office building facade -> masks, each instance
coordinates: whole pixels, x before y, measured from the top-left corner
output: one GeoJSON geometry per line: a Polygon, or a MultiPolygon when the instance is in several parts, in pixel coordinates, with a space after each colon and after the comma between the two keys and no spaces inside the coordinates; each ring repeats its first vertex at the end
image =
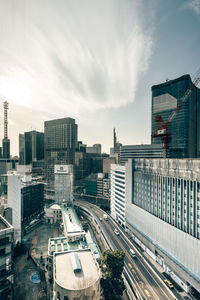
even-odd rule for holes
{"type": "Polygon", "coordinates": [[[20,134],[19,137],[19,162],[24,165],[32,163],[34,161],[39,161],[44,159],[44,133],[36,131],[31,131],[29,132],[25,132],[24,134],[20,134]]]}
{"type": "Polygon", "coordinates": [[[55,202],[60,205],[65,205],[68,203],[73,203],[73,165],[55,165],[54,174],[55,172],[55,186],[54,184],[55,190],[55,202]]]}
{"type": "Polygon", "coordinates": [[[111,216],[120,224],[124,226],[125,226],[126,222],[125,217],[125,210],[126,200],[125,195],[126,187],[125,189],[126,183],[126,168],[127,167],[116,164],[112,164],[111,167],[111,205],[110,203],[111,216]]]}
{"type": "Polygon", "coordinates": [[[86,147],[86,152],[88,153],[92,153],[101,154],[101,144],[93,144],[95,145],[86,147]]]}
{"type": "Polygon", "coordinates": [[[200,292],[200,263],[198,259],[200,243],[200,161],[192,159],[137,159],[129,161],[127,165],[125,199],[126,197],[126,228],[132,235],[136,243],[156,261],[162,266],[164,271],[166,272],[181,285],[184,290],[188,292],[190,288],[194,288],[200,292]]]}
{"type": "Polygon", "coordinates": [[[44,122],[44,148],[45,170],[45,175],[47,182],[54,184],[54,165],[62,164],[63,165],[74,164],[75,158],[75,151],[77,143],[77,125],[74,119],[70,118],[64,118],[60,119],[52,120],[44,122]]]}
{"type": "Polygon", "coordinates": [[[11,223],[15,229],[14,234],[16,243],[18,240],[20,243],[24,233],[24,229],[27,224],[43,212],[44,198],[44,184],[39,182],[33,182],[31,176],[31,166],[20,166],[25,168],[23,173],[21,169],[17,172],[12,172],[12,173],[2,177],[2,181],[4,185],[2,192],[2,196],[7,194],[7,203],[6,207],[12,209],[12,219],[11,223]]]}
{"type": "Polygon", "coordinates": [[[120,164],[123,165],[128,162],[129,159],[142,158],[162,158],[163,156],[163,152],[162,145],[158,144],[143,144],[141,145],[123,145],[120,150],[120,164]]]}
{"type": "MultiPolygon", "coordinates": [[[[199,109],[200,101],[200,97],[199,88],[194,87],[191,94],[185,102],[172,121],[169,125],[167,130],[170,135],[169,138],[169,146],[167,150],[167,157],[172,158],[192,158],[199,157],[200,151],[199,134],[200,136],[200,107],[199,109]]],[[[158,116],[162,118],[163,125],[166,121],[167,122],[172,112],[177,109],[183,96],[188,89],[192,87],[192,82],[189,75],[185,75],[173,80],[170,80],[164,83],[152,86],[152,120],[151,129],[152,135],[157,129],[155,118],[158,116]]],[[[154,144],[163,144],[160,137],[155,137],[150,141],[154,144]]]]}

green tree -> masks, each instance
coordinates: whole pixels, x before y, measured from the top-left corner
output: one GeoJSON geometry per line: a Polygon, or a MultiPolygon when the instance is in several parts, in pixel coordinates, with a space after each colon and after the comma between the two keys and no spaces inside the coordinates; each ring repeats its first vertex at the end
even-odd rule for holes
{"type": "Polygon", "coordinates": [[[38,292],[37,300],[47,300],[47,296],[45,290],[43,289],[41,290],[40,290],[39,294],[38,292]]]}
{"type": "Polygon", "coordinates": [[[113,251],[109,250],[105,250],[102,256],[101,264],[102,278],[101,282],[104,294],[105,299],[108,300],[116,300],[121,299],[122,294],[125,289],[125,286],[123,280],[122,275],[124,264],[124,259],[125,253],[120,250],[115,250],[113,251]]]}

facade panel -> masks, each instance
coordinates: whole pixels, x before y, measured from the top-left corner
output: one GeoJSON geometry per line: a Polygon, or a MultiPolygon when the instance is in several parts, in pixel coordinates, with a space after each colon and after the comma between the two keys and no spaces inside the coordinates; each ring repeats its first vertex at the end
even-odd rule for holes
{"type": "MultiPolygon", "coordinates": [[[[197,130],[199,113],[197,109],[199,94],[199,89],[195,87],[191,94],[178,112],[177,112],[175,117],[169,125],[168,127],[168,131],[170,135],[169,147],[167,153],[167,157],[174,158],[193,158],[198,157],[197,144],[197,140],[199,139],[197,130]]],[[[173,80],[171,80],[166,82],[152,87],[152,129],[151,127],[152,134],[156,130],[155,121],[155,116],[161,116],[164,123],[168,120],[172,112],[177,108],[180,103],[183,96],[188,89],[192,87],[192,83],[191,79],[189,75],[185,75],[181,77],[173,80]]],[[[158,137],[156,138],[152,138],[152,144],[162,144],[162,140],[158,137]]]]}

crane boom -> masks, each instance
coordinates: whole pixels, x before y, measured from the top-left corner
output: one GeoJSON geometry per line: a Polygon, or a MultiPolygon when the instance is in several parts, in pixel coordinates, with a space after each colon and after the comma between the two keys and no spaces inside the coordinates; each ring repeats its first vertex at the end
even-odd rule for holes
{"type": "Polygon", "coordinates": [[[159,124],[158,125],[157,131],[155,131],[152,135],[153,139],[154,137],[158,137],[164,134],[165,134],[166,131],[169,125],[172,121],[176,115],[183,105],[187,100],[191,94],[194,88],[199,84],[200,80],[200,69],[195,76],[193,80],[193,82],[191,86],[190,86],[182,97],[180,102],[177,106],[177,108],[173,111],[172,112],[167,121],[164,123],[161,116],[156,116],[155,119],[155,123],[159,124]]]}
{"type": "Polygon", "coordinates": [[[192,82],[191,86],[187,89],[185,93],[182,97],[177,107],[170,115],[167,121],[165,123],[160,115],[155,116],[155,124],[154,131],[152,135],[152,138],[159,137],[162,139],[164,157],[166,157],[166,150],[169,146],[170,136],[170,132],[167,132],[168,127],[169,125],[175,117],[178,111],[182,108],[183,104],[187,101],[189,97],[192,93],[193,89],[199,84],[200,80],[200,68],[196,73],[192,80],[192,82]]]}

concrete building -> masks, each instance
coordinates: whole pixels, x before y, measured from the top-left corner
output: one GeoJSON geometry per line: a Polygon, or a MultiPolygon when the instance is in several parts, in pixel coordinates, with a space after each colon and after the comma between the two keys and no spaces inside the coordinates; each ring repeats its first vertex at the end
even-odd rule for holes
{"type": "Polygon", "coordinates": [[[81,299],[96,300],[100,299],[100,270],[98,265],[95,259],[92,254],[90,249],[84,249],[86,250],[72,251],[73,252],[54,253],[54,262],[55,260],[54,269],[54,299],[64,300],[69,299],[81,299]]]}
{"type": "Polygon", "coordinates": [[[14,240],[13,237],[14,233],[14,229],[12,225],[7,222],[5,218],[3,218],[0,214],[0,299],[6,299],[4,300],[10,299],[10,300],[14,299],[13,294],[13,285],[14,281],[13,268],[13,262],[12,258],[13,252],[12,254],[14,240]]]}
{"type": "Polygon", "coordinates": [[[100,173],[98,173],[97,176],[97,196],[102,197],[110,198],[110,178],[108,178],[108,174],[100,173]]]}
{"type": "Polygon", "coordinates": [[[127,162],[128,162],[128,159],[143,158],[162,158],[163,156],[163,152],[162,145],[160,144],[144,144],[140,145],[123,145],[120,150],[120,164],[123,165],[127,162]]]}
{"type": "MultiPolygon", "coordinates": [[[[200,261],[196,258],[199,256],[200,242],[200,160],[184,159],[136,159],[130,160],[126,166],[126,183],[125,187],[126,209],[126,228],[131,234],[136,243],[164,268],[162,269],[169,274],[186,292],[193,288],[200,292],[200,261]]],[[[122,180],[120,177],[115,179],[122,180]]]]}
{"type": "Polygon", "coordinates": [[[116,158],[114,157],[106,157],[108,158],[104,158],[103,161],[103,173],[106,173],[110,175],[111,168],[111,164],[115,164],[116,162],[116,158]]]}
{"type": "Polygon", "coordinates": [[[56,203],[61,205],[74,202],[73,201],[73,165],[56,165],[54,166],[55,180],[55,186],[54,184],[55,192],[55,199],[56,203]]]}
{"type": "Polygon", "coordinates": [[[19,163],[24,165],[32,163],[34,161],[39,161],[44,159],[44,133],[40,132],[33,130],[35,131],[26,132],[23,134],[19,134],[19,163]]]}
{"type": "Polygon", "coordinates": [[[125,226],[126,222],[125,215],[125,210],[126,200],[125,195],[126,175],[126,168],[127,167],[116,164],[112,164],[114,165],[111,165],[111,206],[110,204],[111,215],[118,223],[124,226],[125,226]]]}
{"type": "Polygon", "coordinates": [[[15,229],[15,241],[21,242],[21,238],[23,237],[24,232],[24,228],[35,218],[43,212],[44,191],[44,187],[43,183],[37,182],[33,182],[31,176],[31,166],[19,166],[18,172],[13,172],[3,177],[5,184],[8,188],[4,188],[7,195],[7,204],[5,207],[12,209],[12,222],[11,222],[15,229]]]}
{"type": "MultiPolygon", "coordinates": [[[[170,135],[169,146],[167,153],[167,157],[172,158],[191,158],[200,157],[200,107],[200,91],[196,86],[187,100],[176,114],[175,118],[171,122],[168,127],[168,131],[170,135]]],[[[188,89],[192,87],[192,83],[191,79],[189,75],[185,75],[175,79],[167,81],[167,82],[152,86],[152,120],[151,129],[152,135],[156,129],[157,130],[156,126],[155,117],[160,116],[165,124],[172,112],[177,108],[180,103],[183,96],[188,89]]],[[[162,144],[161,137],[152,138],[152,144],[162,144]]]]}
{"type": "Polygon", "coordinates": [[[62,209],[59,205],[55,204],[45,209],[45,218],[47,223],[54,224],[61,224],[62,222],[62,209]]]}
{"type": "Polygon", "coordinates": [[[83,179],[84,178],[93,173],[99,173],[103,171],[103,160],[105,157],[105,156],[100,154],[94,153],[89,153],[75,151],[75,164],[74,168],[75,180],[83,179]]]}
{"type": "MultiPolygon", "coordinates": [[[[62,269],[56,267],[56,266],[55,253],[67,253],[75,251],[77,252],[81,250],[86,250],[90,249],[92,255],[95,259],[95,263],[100,261],[100,256],[99,251],[90,231],[90,230],[85,231],[82,227],[80,220],[73,206],[67,206],[61,208],[62,212],[61,211],[62,217],[62,222],[60,222],[60,229],[62,230],[63,236],[58,237],[49,239],[48,250],[48,256],[47,263],[48,275],[50,279],[53,279],[53,269],[55,266],[57,271],[58,272],[62,272],[57,276],[65,276],[62,269]]],[[[56,296],[58,290],[60,294],[60,291],[56,283],[56,279],[54,277],[54,296],[56,296]]],[[[81,286],[75,285],[73,290],[77,292],[77,294],[81,293],[81,286]]],[[[60,214],[60,208],[56,205],[51,206],[54,210],[54,211],[60,214]]],[[[63,290],[63,292],[66,292],[65,297],[71,293],[67,290],[67,291],[63,290]]],[[[87,279],[87,277],[84,277],[84,274],[80,274],[83,279],[87,279]]],[[[68,278],[65,279],[68,280],[68,278]]]]}
{"type": "Polygon", "coordinates": [[[46,180],[54,186],[54,165],[59,165],[59,164],[63,165],[74,164],[75,160],[75,151],[77,143],[77,125],[74,119],[70,118],[64,118],[60,119],[53,120],[44,122],[44,150],[45,168],[45,172],[46,180]]]}
{"type": "Polygon", "coordinates": [[[101,144],[93,144],[95,145],[86,147],[86,152],[88,153],[92,153],[101,154],[101,144]]]}

